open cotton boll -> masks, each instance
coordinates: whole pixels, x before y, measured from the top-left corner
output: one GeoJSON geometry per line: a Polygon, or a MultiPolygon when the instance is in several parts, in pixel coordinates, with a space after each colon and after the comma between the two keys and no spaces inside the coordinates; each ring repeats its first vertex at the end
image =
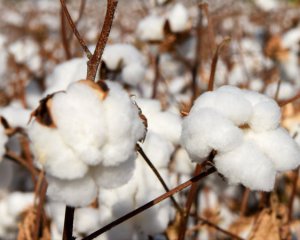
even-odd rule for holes
{"type": "Polygon", "coordinates": [[[172,154],[174,150],[174,146],[168,141],[159,135],[154,133],[150,131],[148,131],[147,135],[143,144],[142,145],[144,151],[148,157],[152,162],[155,166],[157,168],[167,167],[170,160],[171,154],[172,154]]]}
{"type": "Polygon", "coordinates": [[[240,145],[243,139],[243,134],[241,130],[233,125],[233,123],[214,110],[208,108],[204,108],[200,111],[189,115],[183,120],[183,128],[181,137],[181,141],[183,145],[186,149],[190,156],[193,161],[200,162],[208,156],[213,149],[219,152],[224,152],[229,151],[240,145]]]}
{"type": "Polygon", "coordinates": [[[51,112],[60,134],[66,144],[70,148],[75,152],[79,153],[81,160],[90,165],[98,164],[102,160],[100,147],[103,145],[106,138],[106,124],[102,114],[104,110],[101,103],[101,100],[94,90],[87,85],[74,83],[69,86],[66,92],[57,93],[52,100],[51,112]],[[87,124],[81,124],[83,123],[89,123],[87,124]]]}
{"type": "Polygon", "coordinates": [[[97,195],[97,187],[95,183],[92,178],[88,175],[82,178],[80,178],[70,181],[65,180],[61,180],[57,178],[52,177],[48,175],[47,177],[48,183],[47,195],[53,200],[66,203],[66,205],[77,207],[89,205],[96,197],[97,195]]]}
{"type": "Polygon", "coordinates": [[[183,148],[179,148],[176,152],[174,157],[175,165],[175,171],[180,174],[185,174],[187,175],[192,174],[195,168],[195,164],[192,163],[191,160],[188,155],[187,151],[183,148]]]}
{"type": "Polygon", "coordinates": [[[90,233],[98,229],[100,225],[99,209],[89,208],[77,208],[74,215],[74,231],[80,235],[85,235],[90,233]]]}
{"type": "Polygon", "coordinates": [[[79,79],[84,79],[86,76],[87,71],[87,67],[86,62],[88,61],[84,58],[75,58],[68,61],[62,63],[56,66],[52,74],[48,75],[45,81],[46,85],[46,90],[44,94],[46,96],[47,94],[59,91],[66,90],[69,84],[78,80],[79,79]]]}
{"type": "Polygon", "coordinates": [[[228,179],[229,183],[234,184],[241,183],[252,190],[267,191],[271,191],[274,187],[276,171],[275,170],[273,164],[270,159],[260,152],[259,148],[252,142],[247,141],[232,151],[216,155],[214,159],[217,170],[222,174],[228,179]]]}
{"type": "Polygon", "coordinates": [[[140,40],[145,41],[159,41],[163,40],[164,35],[163,31],[163,27],[165,22],[165,18],[154,15],[149,15],[140,21],[137,28],[137,35],[140,40]]]}
{"type": "Polygon", "coordinates": [[[136,86],[136,85],[144,80],[146,71],[145,67],[139,63],[133,63],[124,67],[122,71],[122,77],[124,82],[132,86],[136,86]]]}
{"type": "Polygon", "coordinates": [[[30,125],[30,131],[28,131],[29,137],[32,143],[32,148],[35,156],[38,163],[42,165],[45,171],[53,176],[64,179],[71,179],[83,177],[86,173],[88,169],[87,167],[69,147],[65,145],[65,144],[57,129],[50,128],[42,125],[36,121],[33,121],[30,125]]]}
{"type": "Polygon", "coordinates": [[[293,169],[300,165],[300,148],[284,128],[279,128],[275,129],[275,130],[249,134],[247,137],[254,140],[259,147],[262,152],[271,160],[274,166],[277,171],[285,171],[293,169]]]}
{"type": "Polygon", "coordinates": [[[133,174],[135,167],[135,154],[133,154],[129,159],[121,163],[117,166],[107,166],[105,167],[100,165],[96,166],[92,169],[92,173],[97,185],[106,188],[113,188],[118,187],[124,184],[129,181],[133,174]]]}
{"type": "Polygon", "coordinates": [[[280,109],[278,105],[274,100],[270,99],[267,101],[263,101],[258,103],[253,106],[253,113],[249,122],[250,127],[255,131],[259,132],[262,131],[271,130],[277,128],[279,125],[281,117],[281,113],[280,109]]]}
{"type": "MultiPolygon", "coordinates": [[[[285,100],[295,96],[297,92],[295,88],[291,83],[287,82],[281,82],[280,85],[278,96],[278,100],[285,100]]],[[[276,92],[278,87],[278,83],[276,81],[275,83],[269,84],[266,89],[265,91],[267,95],[271,97],[275,97],[276,92]]]]}
{"type": "Polygon", "coordinates": [[[188,21],[189,17],[187,9],[182,4],[178,3],[171,9],[171,10],[168,14],[167,18],[169,21],[172,32],[182,32],[186,30],[188,26],[188,21]]]}

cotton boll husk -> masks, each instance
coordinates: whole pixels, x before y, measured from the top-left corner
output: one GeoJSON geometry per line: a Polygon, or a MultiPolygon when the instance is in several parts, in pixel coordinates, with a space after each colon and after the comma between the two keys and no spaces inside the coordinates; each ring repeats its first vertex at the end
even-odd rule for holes
{"type": "Polygon", "coordinates": [[[165,22],[165,19],[161,17],[154,15],[149,15],[140,21],[137,28],[137,37],[144,41],[158,41],[162,40],[164,36],[163,33],[163,26],[165,22]]]}
{"type": "Polygon", "coordinates": [[[195,168],[195,164],[192,163],[191,160],[188,155],[187,151],[183,148],[179,148],[176,152],[174,157],[175,165],[175,171],[180,174],[181,174],[191,175],[195,168]]]}
{"type": "Polygon", "coordinates": [[[167,167],[170,160],[171,154],[172,154],[174,150],[174,146],[168,141],[164,138],[159,135],[154,133],[150,131],[148,131],[147,135],[143,144],[142,143],[142,147],[144,151],[153,164],[154,164],[156,168],[160,168],[167,167]]]}
{"type": "Polygon", "coordinates": [[[257,132],[263,131],[270,130],[277,128],[279,125],[281,117],[281,113],[280,109],[278,105],[275,101],[271,99],[267,101],[263,101],[258,103],[253,106],[253,114],[249,122],[250,128],[257,132]]]}
{"type": "Polygon", "coordinates": [[[86,234],[88,234],[98,229],[100,225],[99,211],[98,209],[90,208],[80,208],[76,209],[74,217],[74,231],[81,235],[86,234]]]}
{"type": "Polygon", "coordinates": [[[260,152],[260,150],[254,143],[249,141],[245,142],[240,146],[233,150],[229,152],[221,154],[217,154],[214,159],[217,170],[222,174],[228,179],[229,183],[234,184],[241,183],[252,190],[267,191],[271,191],[274,187],[276,171],[275,170],[273,164],[270,159],[260,152]]]}
{"type": "Polygon", "coordinates": [[[56,177],[64,179],[71,179],[83,177],[86,173],[88,169],[87,167],[76,155],[68,146],[66,146],[63,140],[59,134],[57,129],[53,129],[42,125],[36,121],[33,121],[29,128],[28,134],[32,144],[31,146],[37,161],[44,168],[46,172],[56,177]]]}
{"type": "Polygon", "coordinates": [[[7,198],[7,207],[8,213],[12,216],[16,217],[18,216],[27,208],[34,205],[34,194],[32,193],[12,192],[7,198]]]}
{"type": "Polygon", "coordinates": [[[5,128],[1,125],[3,124],[0,124],[0,163],[2,160],[2,158],[6,150],[5,149],[5,144],[7,143],[8,139],[8,138],[5,132],[5,128]]]}
{"type": "Polygon", "coordinates": [[[178,3],[171,9],[171,10],[168,15],[167,19],[169,20],[172,32],[181,32],[185,30],[188,26],[188,18],[189,18],[187,9],[182,4],[178,3]]]}
{"type": "Polygon", "coordinates": [[[231,150],[235,148],[240,145],[243,140],[243,135],[242,131],[238,128],[234,126],[232,122],[222,116],[222,115],[215,111],[207,108],[203,108],[199,112],[191,114],[184,119],[183,124],[183,128],[181,137],[181,141],[183,145],[189,154],[190,157],[193,161],[200,162],[209,155],[209,154],[213,149],[219,152],[226,152],[231,150]]]}
{"type": "Polygon", "coordinates": [[[96,166],[92,169],[93,177],[96,181],[97,185],[106,188],[113,188],[118,187],[128,182],[132,176],[135,168],[135,154],[133,154],[130,158],[116,166],[104,166],[100,165],[96,166]]]}
{"type": "Polygon", "coordinates": [[[276,171],[284,171],[291,170],[299,166],[300,162],[300,149],[296,142],[293,140],[286,130],[280,127],[275,130],[257,133],[248,133],[247,137],[254,140],[259,147],[262,152],[271,160],[275,167],[276,171]]]}
{"type": "Polygon", "coordinates": [[[87,60],[84,58],[75,58],[68,61],[62,63],[56,66],[54,70],[46,79],[46,86],[47,88],[45,92],[45,96],[48,94],[59,91],[66,90],[69,84],[76,81],[80,79],[85,79],[87,71],[87,63],[86,65],[87,60]]]}
{"type": "Polygon", "coordinates": [[[179,144],[181,131],[182,121],[181,117],[178,115],[174,113],[166,111],[167,112],[159,112],[155,114],[145,115],[148,120],[148,129],[151,130],[156,133],[163,136],[174,144],[179,144]]]}
{"type": "Polygon", "coordinates": [[[52,200],[57,201],[63,202],[67,205],[77,207],[85,206],[89,204],[96,198],[97,194],[97,187],[95,183],[92,178],[88,175],[82,178],[77,179],[69,181],[67,180],[61,180],[47,175],[48,185],[47,194],[52,200]]]}
{"type": "Polygon", "coordinates": [[[103,117],[104,108],[102,106],[101,100],[94,90],[86,84],[82,82],[76,82],[69,86],[66,93],[62,92],[53,96],[52,103],[51,112],[58,129],[64,141],[73,151],[79,155],[81,160],[90,165],[94,165],[100,163],[102,160],[102,154],[100,148],[104,143],[106,135],[106,124],[103,117]]]}
{"type": "Polygon", "coordinates": [[[124,67],[122,71],[122,77],[124,82],[132,86],[136,86],[136,85],[144,80],[146,68],[139,63],[133,63],[124,67]]]}
{"type": "Polygon", "coordinates": [[[222,114],[227,118],[231,120],[235,125],[241,125],[245,123],[250,119],[252,112],[252,108],[251,103],[244,99],[240,93],[230,92],[225,91],[225,87],[223,87],[215,92],[207,92],[202,95],[195,101],[192,111],[201,111],[201,108],[205,108],[205,107],[213,109],[222,114]]]}

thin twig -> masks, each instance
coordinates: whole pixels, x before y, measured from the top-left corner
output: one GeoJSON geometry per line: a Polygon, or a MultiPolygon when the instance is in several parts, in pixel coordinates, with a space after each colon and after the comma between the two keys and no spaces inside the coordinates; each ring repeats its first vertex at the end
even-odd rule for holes
{"type": "Polygon", "coordinates": [[[208,87],[208,91],[212,91],[214,86],[214,82],[216,69],[219,56],[219,53],[222,48],[225,44],[226,43],[231,39],[227,37],[228,38],[224,38],[222,42],[219,44],[218,45],[213,58],[212,61],[210,76],[209,81],[208,87]]]}
{"type": "Polygon", "coordinates": [[[76,25],[75,25],[69,12],[66,5],[65,0],[60,0],[62,8],[63,11],[70,25],[73,32],[81,46],[86,54],[87,58],[90,59],[92,55],[86,44],[84,40],[78,31],[76,25]]]}
{"type": "Polygon", "coordinates": [[[152,93],[152,99],[155,99],[157,97],[159,81],[160,80],[159,65],[159,61],[160,57],[158,53],[154,58],[154,77],[152,93]]]}
{"type": "Polygon", "coordinates": [[[246,212],[248,204],[248,202],[250,194],[250,190],[249,188],[245,188],[243,195],[242,201],[240,209],[240,216],[244,216],[246,212]]]}
{"type": "Polygon", "coordinates": [[[294,176],[293,179],[292,191],[291,196],[289,200],[288,207],[288,219],[290,223],[292,219],[293,208],[293,205],[297,190],[297,185],[299,177],[299,167],[293,171],[294,176]]]}
{"type": "Polygon", "coordinates": [[[63,240],[71,240],[75,239],[72,234],[73,234],[73,226],[74,216],[75,208],[70,206],[66,206],[65,213],[64,223],[63,236],[63,240]]]}
{"type": "Polygon", "coordinates": [[[295,96],[285,100],[279,101],[278,102],[279,106],[282,107],[299,99],[300,97],[300,91],[299,93],[295,95],[295,96]]]}
{"type": "Polygon", "coordinates": [[[101,61],[101,58],[104,51],[104,49],[108,40],[109,35],[112,25],[114,17],[115,12],[118,2],[117,0],[107,0],[107,6],[106,13],[103,25],[95,50],[93,54],[88,62],[87,79],[90,80],[94,81],[96,76],[97,70],[101,61]]]}
{"type": "Polygon", "coordinates": [[[121,217],[100,229],[85,237],[81,240],[91,240],[104,233],[105,232],[118,225],[146,210],[155,205],[184,189],[190,186],[194,183],[215,172],[216,171],[214,167],[211,167],[206,171],[196,176],[172,189],[166,193],[163,194],[142,206],[121,217]]]}
{"type": "Polygon", "coordinates": [[[244,240],[244,239],[226,230],[211,222],[210,221],[199,216],[193,215],[191,213],[191,217],[192,216],[198,217],[196,218],[202,222],[194,226],[188,230],[189,232],[192,231],[196,231],[205,224],[230,237],[230,239],[244,240]]]}
{"type": "MultiPolygon", "coordinates": [[[[147,156],[139,144],[136,145],[137,150],[146,162],[158,179],[162,185],[166,192],[169,192],[170,190],[165,182],[159,172],[147,156]]],[[[173,196],[170,197],[170,198],[173,204],[179,213],[183,213],[182,209],[181,208],[173,196]]]]}
{"type": "MultiPolygon", "coordinates": [[[[78,16],[74,24],[75,24],[76,27],[76,29],[83,15],[86,4],[86,0],[81,0],[81,2],[79,10],[78,16]]],[[[71,41],[72,40],[73,34],[70,34],[68,38],[68,41],[71,41]]]]}
{"type": "Polygon", "coordinates": [[[61,10],[60,14],[61,18],[61,34],[62,42],[66,57],[67,60],[71,59],[71,55],[70,46],[69,42],[67,38],[67,31],[66,26],[65,15],[63,10],[63,6],[61,4],[61,10]]]}

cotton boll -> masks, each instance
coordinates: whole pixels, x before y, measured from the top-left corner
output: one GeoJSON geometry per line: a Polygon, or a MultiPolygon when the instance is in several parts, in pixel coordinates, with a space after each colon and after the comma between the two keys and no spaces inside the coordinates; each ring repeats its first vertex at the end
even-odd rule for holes
{"type": "Polygon", "coordinates": [[[188,174],[186,175],[192,174],[195,168],[195,164],[192,163],[190,158],[189,158],[188,154],[184,148],[179,148],[176,152],[174,157],[175,161],[175,170],[177,173],[184,174],[188,174]]]}
{"type": "MultiPolygon", "coordinates": [[[[296,91],[295,86],[288,82],[281,82],[280,85],[278,97],[279,100],[285,100],[295,96],[296,95],[296,91]]],[[[265,90],[267,95],[271,97],[275,97],[276,92],[278,87],[278,83],[272,83],[267,86],[266,90],[265,90]]]]}
{"type": "Polygon", "coordinates": [[[124,67],[122,71],[122,77],[124,82],[132,86],[136,86],[139,83],[144,80],[145,74],[146,71],[144,66],[143,66],[139,63],[133,63],[124,67]]]}
{"type": "Polygon", "coordinates": [[[271,131],[249,134],[248,137],[254,140],[257,144],[263,153],[271,160],[275,167],[276,171],[284,171],[291,170],[299,166],[300,162],[300,151],[299,147],[293,139],[291,138],[286,130],[282,128],[278,128],[271,131]]]}
{"type": "Polygon", "coordinates": [[[179,144],[181,130],[182,120],[180,116],[171,112],[160,112],[155,114],[147,115],[145,116],[148,117],[148,129],[153,131],[154,132],[163,136],[174,144],[179,144]]]}
{"type": "Polygon", "coordinates": [[[181,141],[183,145],[186,149],[190,156],[193,161],[200,161],[208,156],[213,149],[219,152],[224,152],[229,151],[240,145],[242,141],[242,131],[238,128],[234,126],[232,122],[225,118],[217,112],[208,108],[204,108],[197,113],[191,114],[184,119],[183,124],[183,128],[182,132],[181,141]]]}
{"type": "Polygon", "coordinates": [[[13,103],[3,108],[0,108],[0,115],[4,117],[8,122],[11,127],[21,127],[26,128],[29,120],[30,118],[31,111],[22,107],[20,104],[17,103],[13,103]]]}
{"type": "Polygon", "coordinates": [[[84,58],[75,58],[68,61],[62,63],[56,66],[54,70],[46,79],[46,84],[47,90],[46,90],[44,95],[46,96],[47,94],[59,91],[66,90],[69,84],[76,81],[80,79],[84,79],[86,77],[87,69],[86,61],[88,61],[84,58]]]}
{"type": "Polygon", "coordinates": [[[187,9],[181,4],[179,3],[177,3],[171,10],[168,15],[167,19],[169,20],[172,32],[182,32],[186,30],[188,26],[188,18],[189,18],[187,9]]]}
{"type": "Polygon", "coordinates": [[[86,173],[88,169],[86,165],[82,162],[80,160],[71,149],[66,146],[58,132],[58,130],[46,127],[35,121],[30,124],[30,130],[28,133],[32,143],[32,148],[35,156],[38,162],[44,167],[45,171],[53,176],[64,179],[71,179],[83,177],[86,173]]]}
{"type": "Polygon", "coordinates": [[[98,229],[100,225],[99,213],[98,209],[88,208],[78,208],[80,209],[76,209],[74,219],[74,230],[81,235],[85,235],[90,233],[98,229]]]}
{"type": "Polygon", "coordinates": [[[270,191],[273,189],[275,181],[275,176],[276,172],[274,168],[273,164],[270,159],[260,152],[259,148],[252,142],[247,141],[242,145],[232,151],[225,153],[221,154],[217,154],[214,159],[217,170],[226,177],[231,184],[241,183],[252,190],[266,191],[270,191]]]}
{"type": "Polygon", "coordinates": [[[133,174],[133,172],[135,168],[135,153],[134,155],[130,157],[131,158],[121,163],[117,166],[106,166],[106,167],[99,165],[93,168],[93,176],[97,184],[105,188],[113,188],[118,187],[124,184],[129,181],[133,174]]]}
{"type": "Polygon", "coordinates": [[[165,19],[161,17],[154,15],[149,15],[140,21],[137,28],[137,36],[143,41],[161,41],[163,38],[164,37],[163,32],[163,28],[165,21],[165,19]]]}
{"type": "Polygon", "coordinates": [[[89,204],[96,198],[97,194],[97,187],[91,177],[88,175],[84,177],[76,179],[71,181],[63,180],[49,176],[47,176],[48,184],[47,194],[52,200],[57,201],[63,202],[67,205],[76,207],[85,206],[89,204]]]}
{"type": "Polygon", "coordinates": [[[104,144],[106,133],[106,125],[103,116],[103,112],[104,110],[101,103],[101,100],[94,90],[84,83],[75,83],[70,85],[66,93],[58,93],[53,97],[51,110],[54,120],[61,135],[65,143],[75,152],[79,153],[81,160],[90,165],[98,164],[102,160],[100,147],[104,144]],[[87,124],[81,124],[83,123],[89,123],[87,124]]]}
{"type": "Polygon", "coordinates": [[[262,131],[271,130],[277,128],[279,125],[281,117],[281,112],[279,107],[277,103],[271,99],[267,101],[263,101],[258,103],[253,106],[253,114],[249,122],[250,128],[257,132],[262,131]]]}
{"type": "Polygon", "coordinates": [[[152,132],[148,132],[145,140],[142,146],[143,149],[146,154],[155,166],[156,168],[160,168],[167,167],[172,153],[173,153],[174,149],[173,145],[168,141],[159,135],[152,132]]]}

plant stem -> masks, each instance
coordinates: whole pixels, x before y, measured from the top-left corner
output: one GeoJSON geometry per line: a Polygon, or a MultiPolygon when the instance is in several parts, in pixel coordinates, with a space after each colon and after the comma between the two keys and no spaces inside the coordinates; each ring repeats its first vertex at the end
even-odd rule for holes
{"type": "MultiPolygon", "coordinates": [[[[165,182],[159,172],[147,156],[139,144],[136,145],[137,150],[146,162],[158,179],[162,185],[166,192],[169,192],[170,190],[165,182]]],[[[181,208],[173,196],[170,197],[173,204],[179,213],[182,214],[183,212],[181,208]]]]}
{"type": "Polygon", "coordinates": [[[156,198],[142,206],[126,214],[114,221],[100,229],[83,238],[82,240],[91,240],[102,234],[107,231],[116,226],[133,217],[144,211],[157,204],[184,189],[190,186],[194,183],[215,172],[216,171],[214,167],[211,167],[206,171],[194,177],[182,184],[181,184],[156,198]]]}
{"type": "Polygon", "coordinates": [[[72,236],[73,232],[73,226],[74,216],[75,208],[70,206],[66,206],[65,213],[64,227],[63,232],[63,240],[71,240],[76,239],[72,236]]]}
{"type": "Polygon", "coordinates": [[[299,166],[297,169],[293,171],[294,174],[293,183],[291,196],[289,200],[288,207],[288,219],[290,223],[292,219],[293,208],[293,205],[296,194],[297,189],[297,185],[299,177],[299,166]]]}

